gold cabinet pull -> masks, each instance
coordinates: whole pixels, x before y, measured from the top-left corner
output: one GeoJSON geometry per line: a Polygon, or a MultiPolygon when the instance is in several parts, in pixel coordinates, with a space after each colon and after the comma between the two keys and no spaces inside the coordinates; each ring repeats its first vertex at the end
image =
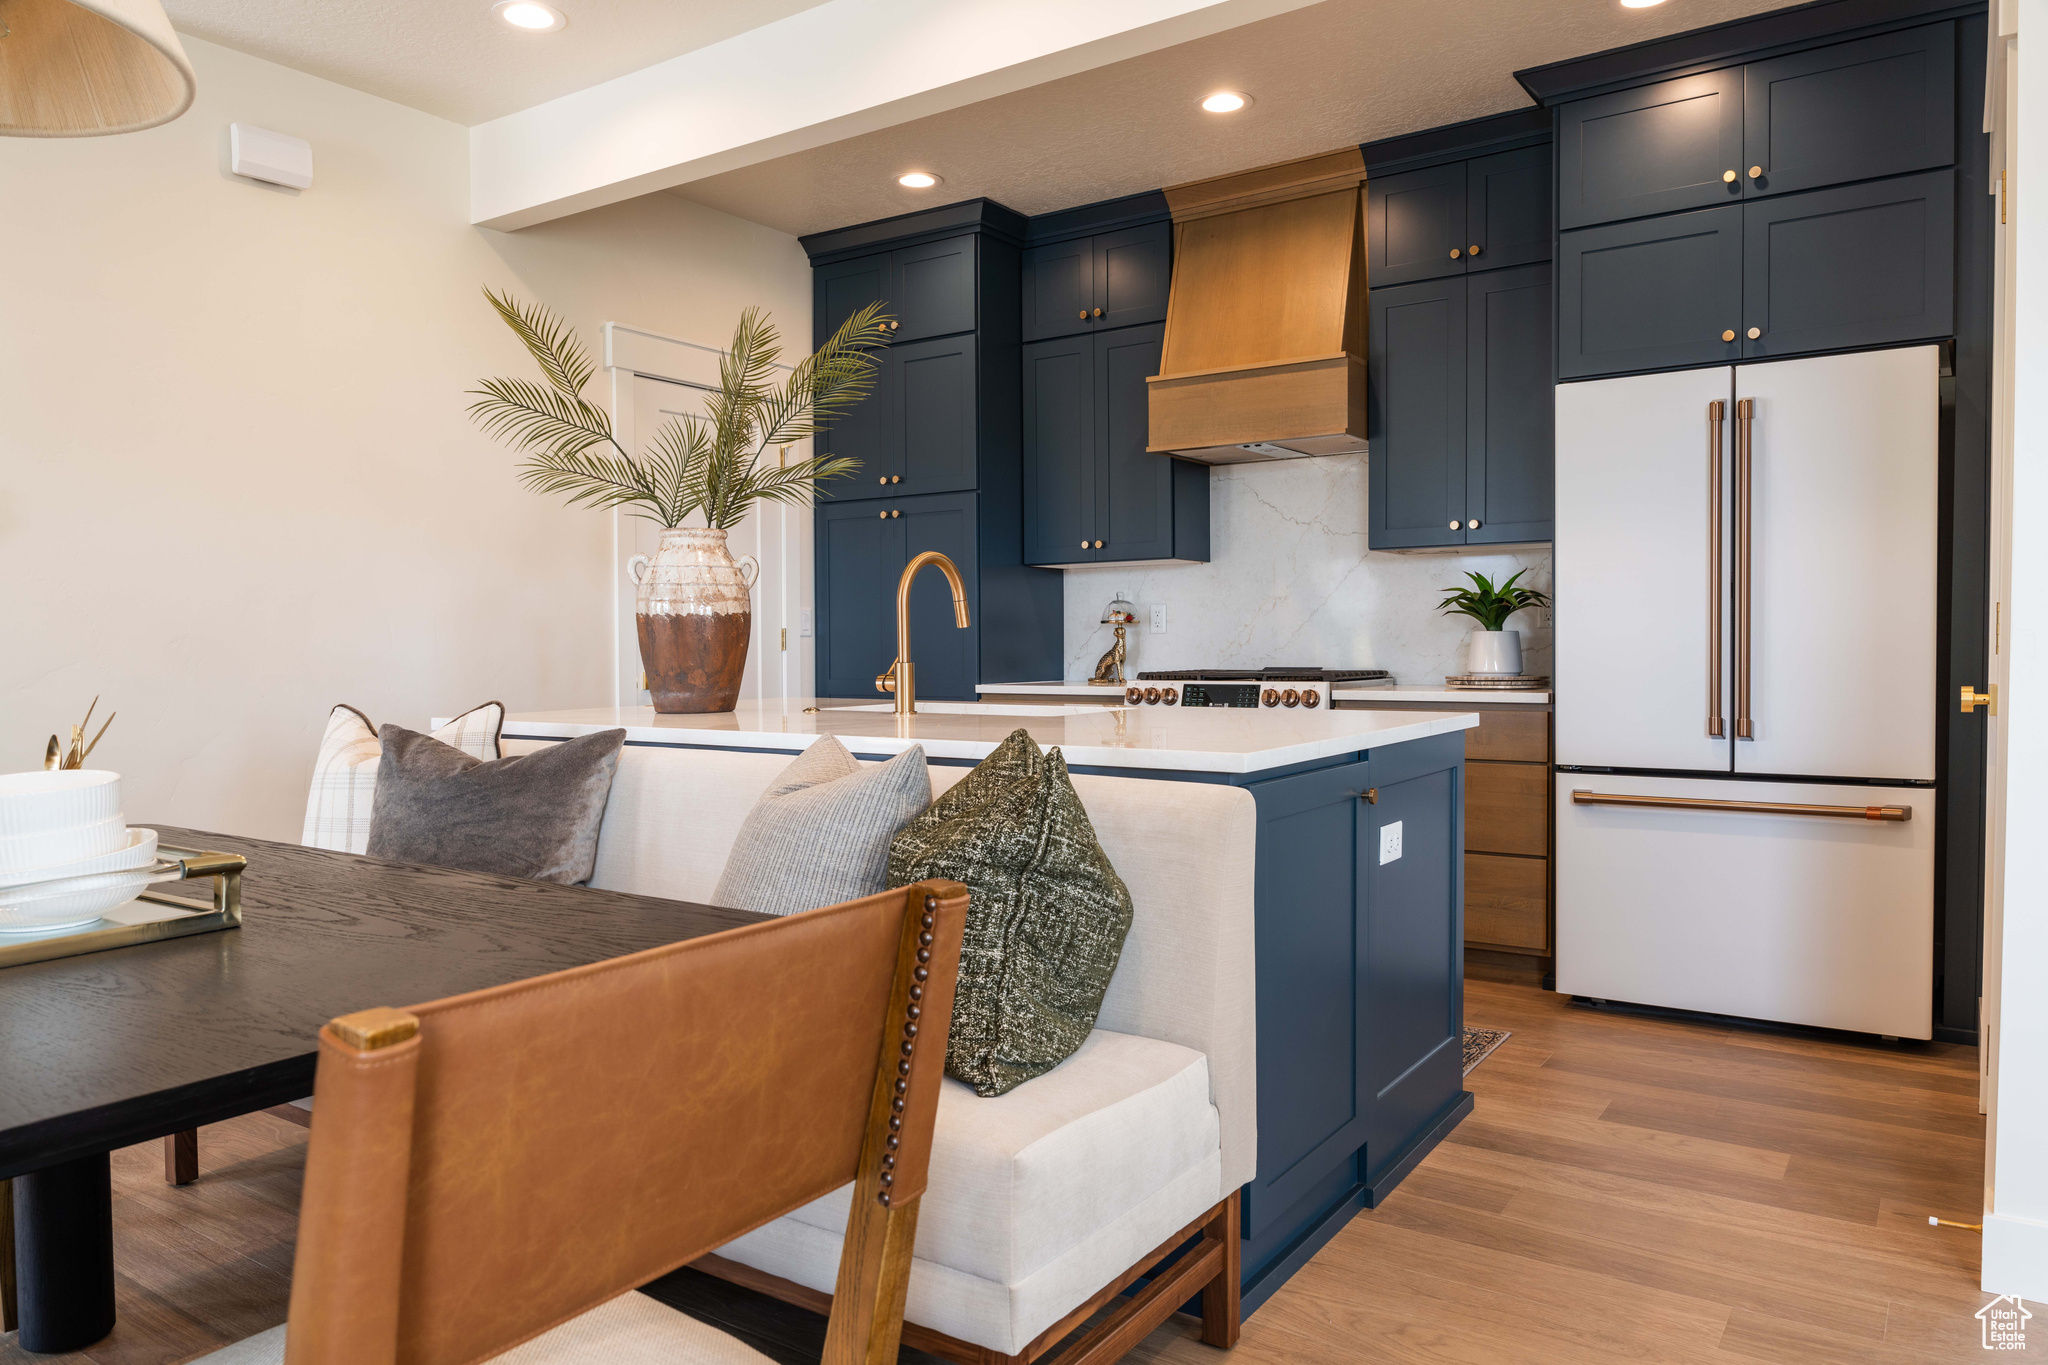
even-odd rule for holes
{"type": "Polygon", "coordinates": [[[1719,590],[1722,573],[1722,477],[1721,458],[1726,404],[1718,399],[1707,404],[1709,487],[1709,561],[1707,578],[1709,647],[1707,669],[1708,706],[1706,724],[1708,737],[1722,738],[1725,730],[1720,672],[1722,652],[1722,601],[1719,590]]]}
{"type": "Polygon", "coordinates": [[[1078,317],[1082,320],[1087,320],[1089,316],[1088,310],[1084,309],[1079,311],[1078,317]]]}
{"type": "Polygon", "coordinates": [[[1477,244],[1473,244],[1468,247],[1467,252],[1468,256],[1472,257],[1476,257],[1481,254],[1481,246],[1477,244]]]}
{"type": "Polygon", "coordinates": [[[1457,248],[1451,248],[1449,254],[1450,258],[1455,260],[1461,258],[1461,251],[1457,248]]]}
{"type": "Polygon", "coordinates": [[[888,476],[878,476],[878,484],[887,485],[889,482],[888,476]]]}
{"type": "Polygon", "coordinates": [[[1453,519],[1448,524],[1449,529],[1455,530],[1460,529],[1460,521],[1453,519]]]}
{"type": "Polygon", "coordinates": [[[1912,817],[1912,807],[1885,805],[1855,806],[1626,795],[1575,789],[1571,793],[1573,804],[1667,808],[1753,814],[1772,814],[1857,819],[1875,822],[1909,822],[1912,817]]]}
{"type": "Polygon", "coordinates": [[[1724,170],[1722,178],[1725,183],[1735,183],[1738,177],[1736,171],[1732,169],[1724,170]]]}
{"type": "Polygon", "coordinates": [[[1472,530],[1480,529],[1481,524],[1480,519],[1470,519],[1467,523],[1467,529],[1472,530]]]}
{"type": "Polygon", "coordinates": [[[1747,337],[1752,340],[1760,339],[1763,331],[1758,327],[1750,327],[1747,332],[1747,337]]]}
{"type": "Polygon", "coordinates": [[[1757,180],[1762,178],[1763,174],[1763,168],[1759,165],[1752,165],[1749,169],[1749,175],[1752,180],[1757,180]]]}
{"type": "Polygon", "coordinates": [[[882,519],[886,520],[888,518],[888,514],[886,510],[878,512],[878,519],[882,519]]]}
{"type": "Polygon", "coordinates": [[[1104,543],[1102,540],[1098,539],[1093,542],[1093,548],[1099,549],[1103,547],[1104,543]]]}
{"type": "Polygon", "coordinates": [[[892,509],[889,513],[890,518],[896,518],[900,517],[900,509],[892,509]]]}
{"type": "Polygon", "coordinates": [[[1099,307],[1097,307],[1092,310],[1092,317],[1099,318],[1103,316],[1103,310],[1099,307]]]}
{"type": "Polygon", "coordinates": [[[1725,342],[1733,342],[1736,338],[1736,332],[1731,329],[1725,329],[1721,335],[1721,339],[1725,342]]]}
{"type": "Polygon", "coordinates": [[[1754,740],[1751,711],[1752,543],[1752,483],[1754,399],[1744,398],[1736,403],[1735,454],[1735,605],[1736,615],[1735,664],[1735,739],[1754,740]]]}
{"type": "Polygon", "coordinates": [[[1991,716],[1998,715],[1996,684],[1990,684],[1986,691],[1979,692],[1970,685],[1965,684],[1960,687],[1960,708],[1963,714],[1971,714],[1978,709],[1986,709],[1991,716]]]}

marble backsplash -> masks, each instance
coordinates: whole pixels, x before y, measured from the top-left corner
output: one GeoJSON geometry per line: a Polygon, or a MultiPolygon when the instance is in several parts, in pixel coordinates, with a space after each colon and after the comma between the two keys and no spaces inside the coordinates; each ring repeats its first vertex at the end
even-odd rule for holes
{"type": "MultiPolygon", "coordinates": [[[[1112,641],[1111,627],[1098,623],[1104,607],[1120,590],[1138,605],[1139,623],[1127,630],[1128,672],[1157,669],[1297,666],[1386,668],[1403,684],[1438,684],[1446,674],[1466,671],[1465,642],[1473,625],[1469,618],[1440,616],[1435,609],[1445,586],[1464,585],[1468,569],[1500,579],[1526,568],[1522,584],[1550,591],[1552,570],[1549,547],[1502,553],[1372,553],[1367,551],[1367,455],[1220,466],[1211,472],[1212,560],[1198,565],[1109,566],[1065,570],[1065,677],[1084,680],[1112,641]],[[1151,629],[1153,606],[1167,607],[1167,630],[1151,629]]],[[[1550,611],[1520,612],[1508,625],[1521,631],[1525,673],[1551,672],[1550,611]]]]}

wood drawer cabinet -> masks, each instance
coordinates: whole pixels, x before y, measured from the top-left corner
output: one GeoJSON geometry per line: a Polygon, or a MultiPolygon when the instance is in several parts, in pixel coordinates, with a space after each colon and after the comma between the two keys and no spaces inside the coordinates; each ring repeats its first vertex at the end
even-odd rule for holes
{"type": "Polygon", "coordinates": [[[1468,942],[1541,954],[1549,953],[1547,921],[1548,858],[1512,857],[1469,852],[1465,854],[1466,890],[1466,938],[1468,942]]]}
{"type": "Polygon", "coordinates": [[[1467,851],[1542,857],[1548,852],[1548,769],[1544,764],[1485,762],[1468,765],[1466,808],[1466,845],[1467,851]]]}
{"type": "Polygon", "coordinates": [[[1550,719],[1548,710],[1482,711],[1480,727],[1466,731],[1466,755],[1468,762],[1489,760],[1544,764],[1549,761],[1549,739],[1550,719]]]}

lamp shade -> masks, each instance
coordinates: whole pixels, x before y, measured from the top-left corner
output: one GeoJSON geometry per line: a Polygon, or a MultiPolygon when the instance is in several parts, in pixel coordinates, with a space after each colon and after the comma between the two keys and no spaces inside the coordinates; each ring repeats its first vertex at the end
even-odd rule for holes
{"type": "Polygon", "coordinates": [[[94,136],[141,130],[175,119],[192,104],[196,87],[194,71],[158,0],[0,0],[0,135],[50,137],[94,136]]]}

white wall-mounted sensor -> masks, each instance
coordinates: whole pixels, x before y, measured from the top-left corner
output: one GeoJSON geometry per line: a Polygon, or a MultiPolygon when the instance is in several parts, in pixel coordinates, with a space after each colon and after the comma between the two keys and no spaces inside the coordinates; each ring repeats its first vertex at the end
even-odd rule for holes
{"type": "Polygon", "coordinates": [[[310,188],[313,182],[313,155],[310,143],[302,139],[241,123],[233,123],[231,127],[231,170],[236,175],[299,189],[310,188]]]}

